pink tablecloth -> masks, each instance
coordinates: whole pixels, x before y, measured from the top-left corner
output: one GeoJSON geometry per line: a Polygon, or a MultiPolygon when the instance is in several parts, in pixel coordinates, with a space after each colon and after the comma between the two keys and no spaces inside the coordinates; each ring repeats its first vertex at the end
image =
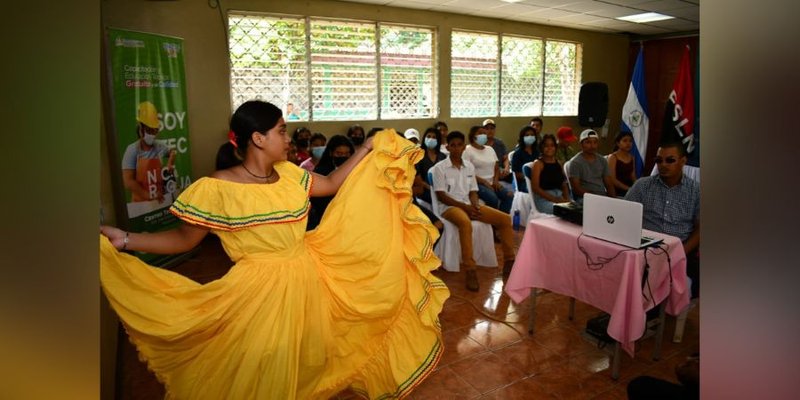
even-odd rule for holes
{"type": "Polygon", "coordinates": [[[528,297],[532,288],[541,288],[572,297],[611,314],[608,330],[610,336],[620,342],[622,348],[633,357],[634,351],[634,342],[644,334],[646,319],[646,311],[668,298],[665,312],[677,316],[689,303],[685,253],[680,240],[673,236],[645,230],[644,235],[664,239],[671,263],[672,285],[669,278],[670,270],[666,253],[658,248],[647,249],[646,259],[649,265],[649,290],[647,286],[642,290],[642,280],[645,264],[645,250],[630,250],[622,252],[612,261],[602,266],[588,266],[586,257],[579,247],[583,248],[593,262],[603,257],[610,258],[626,247],[587,236],[581,236],[582,227],[557,218],[544,218],[530,220],[523,239],[513,269],[504,290],[518,304],[528,297]],[[651,289],[655,302],[650,297],[651,289]]]}

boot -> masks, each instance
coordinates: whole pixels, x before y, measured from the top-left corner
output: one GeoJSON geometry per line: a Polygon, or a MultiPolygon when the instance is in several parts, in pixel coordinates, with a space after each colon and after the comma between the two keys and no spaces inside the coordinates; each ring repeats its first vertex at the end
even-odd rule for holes
{"type": "Polygon", "coordinates": [[[479,291],[479,284],[476,270],[466,270],[466,286],[467,290],[475,292],[479,291]]]}

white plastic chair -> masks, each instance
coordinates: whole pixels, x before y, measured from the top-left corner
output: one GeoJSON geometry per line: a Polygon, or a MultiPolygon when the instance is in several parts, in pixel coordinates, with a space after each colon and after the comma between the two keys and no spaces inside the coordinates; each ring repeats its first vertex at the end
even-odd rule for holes
{"type": "MultiPolygon", "coordinates": [[[[520,219],[520,224],[524,227],[529,220],[530,216],[531,208],[533,208],[533,201],[531,196],[524,192],[519,191],[519,187],[515,173],[512,172],[512,179],[514,190],[514,195],[511,206],[510,213],[513,222],[513,217],[516,211],[519,211],[520,219]]],[[[509,161],[515,151],[508,152],[509,161]]]]}
{"type": "Polygon", "coordinates": [[[569,166],[572,160],[566,160],[564,164],[564,171],[565,177],[567,181],[568,189],[570,190],[569,197],[570,198],[574,200],[575,198],[573,194],[570,179],[569,172],[568,174],[569,166]]]}
{"type": "Polygon", "coordinates": [[[542,218],[546,217],[551,215],[537,210],[533,199],[534,193],[532,189],[531,174],[533,162],[529,162],[523,165],[522,170],[525,180],[529,190],[529,197],[532,205],[530,215],[530,219],[542,218]]]}
{"type": "MultiPolygon", "coordinates": [[[[461,256],[461,248],[459,238],[459,234],[457,226],[442,217],[439,211],[439,203],[435,192],[432,190],[432,209],[434,213],[442,222],[444,226],[441,238],[434,249],[434,253],[442,261],[442,265],[445,270],[453,272],[460,272],[461,256]]],[[[476,265],[486,267],[497,267],[497,257],[494,242],[494,238],[491,225],[478,221],[471,221],[472,225],[473,257],[476,265]]],[[[428,172],[428,183],[433,186],[432,172],[428,172]]]]}

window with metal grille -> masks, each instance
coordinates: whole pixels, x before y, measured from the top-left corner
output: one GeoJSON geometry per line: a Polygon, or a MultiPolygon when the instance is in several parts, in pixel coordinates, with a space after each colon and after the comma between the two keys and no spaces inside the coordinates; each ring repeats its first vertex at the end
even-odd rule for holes
{"type": "Polygon", "coordinates": [[[581,78],[581,45],[576,43],[472,32],[453,31],[451,43],[451,117],[515,116],[544,115],[576,115],[578,95],[581,78]]]}
{"type": "Polygon", "coordinates": [[[380,24],[380,35],[381,91],[381,119],[392,119],[431,118],[437,108],[434,93],[434,80],[435,72],[433,55],[434,43],[434,38],[432,29],[380,24]]]}
{"type": "Polygon", "coordinates": [[[421,118],[435,118],[434,32],[431,28],[385,25],[374,22],[361,22],[303,17],[274,16],[231,12],[229,16],[229,39],[233,108],[250,99],[262,99],[285,108],[287,120],[315,121],[421,118]]]}
{"type": "Polygon", "coordinates": [[[581,82],[581,67],[582,61],[581,46],[575,43],[555,41],[546,41],[545,46],[544,97],[543,115],[577,115],[578,109],[578,98],[581,82]]]}
{"type": "Polygon", "coordinates": [[[543,41],[536,39],[506,36],[502,38],[501,101],[500,116],[527,116],[542,115],[543,78],[543,41]]]}
{"type": "Polygon", "coordinates": [[[498,60],[498,35],[453,31],[451,42],[451,117],[471,117],[491,115],[497,115],[497,100],[499,79],[498,60]]]}
{"type": "Polygon", "coordinates": [[[308,75],[306,41],[306,22],[304,18],[266,17],[261,15],[231,14],[229,18],[229,49],[231,68],[231,93],[233,110],[246,101],[258,99],[270,102],[286,110],[291,102],[294,116],[285,113],[287,119],[309,120],[308,75]]]}

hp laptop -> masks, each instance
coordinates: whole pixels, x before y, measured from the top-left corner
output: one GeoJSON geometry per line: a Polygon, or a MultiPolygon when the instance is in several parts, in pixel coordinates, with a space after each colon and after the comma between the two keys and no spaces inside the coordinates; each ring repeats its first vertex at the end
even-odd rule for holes
{"type": "Polygon", "coordinates": [[[663,239],[646,237],[642,236],[642,227],[643,207],[641,203],[586,193],[583,199],[583,234],[632,248],[644,248],[662,242],[663,239]]]}

